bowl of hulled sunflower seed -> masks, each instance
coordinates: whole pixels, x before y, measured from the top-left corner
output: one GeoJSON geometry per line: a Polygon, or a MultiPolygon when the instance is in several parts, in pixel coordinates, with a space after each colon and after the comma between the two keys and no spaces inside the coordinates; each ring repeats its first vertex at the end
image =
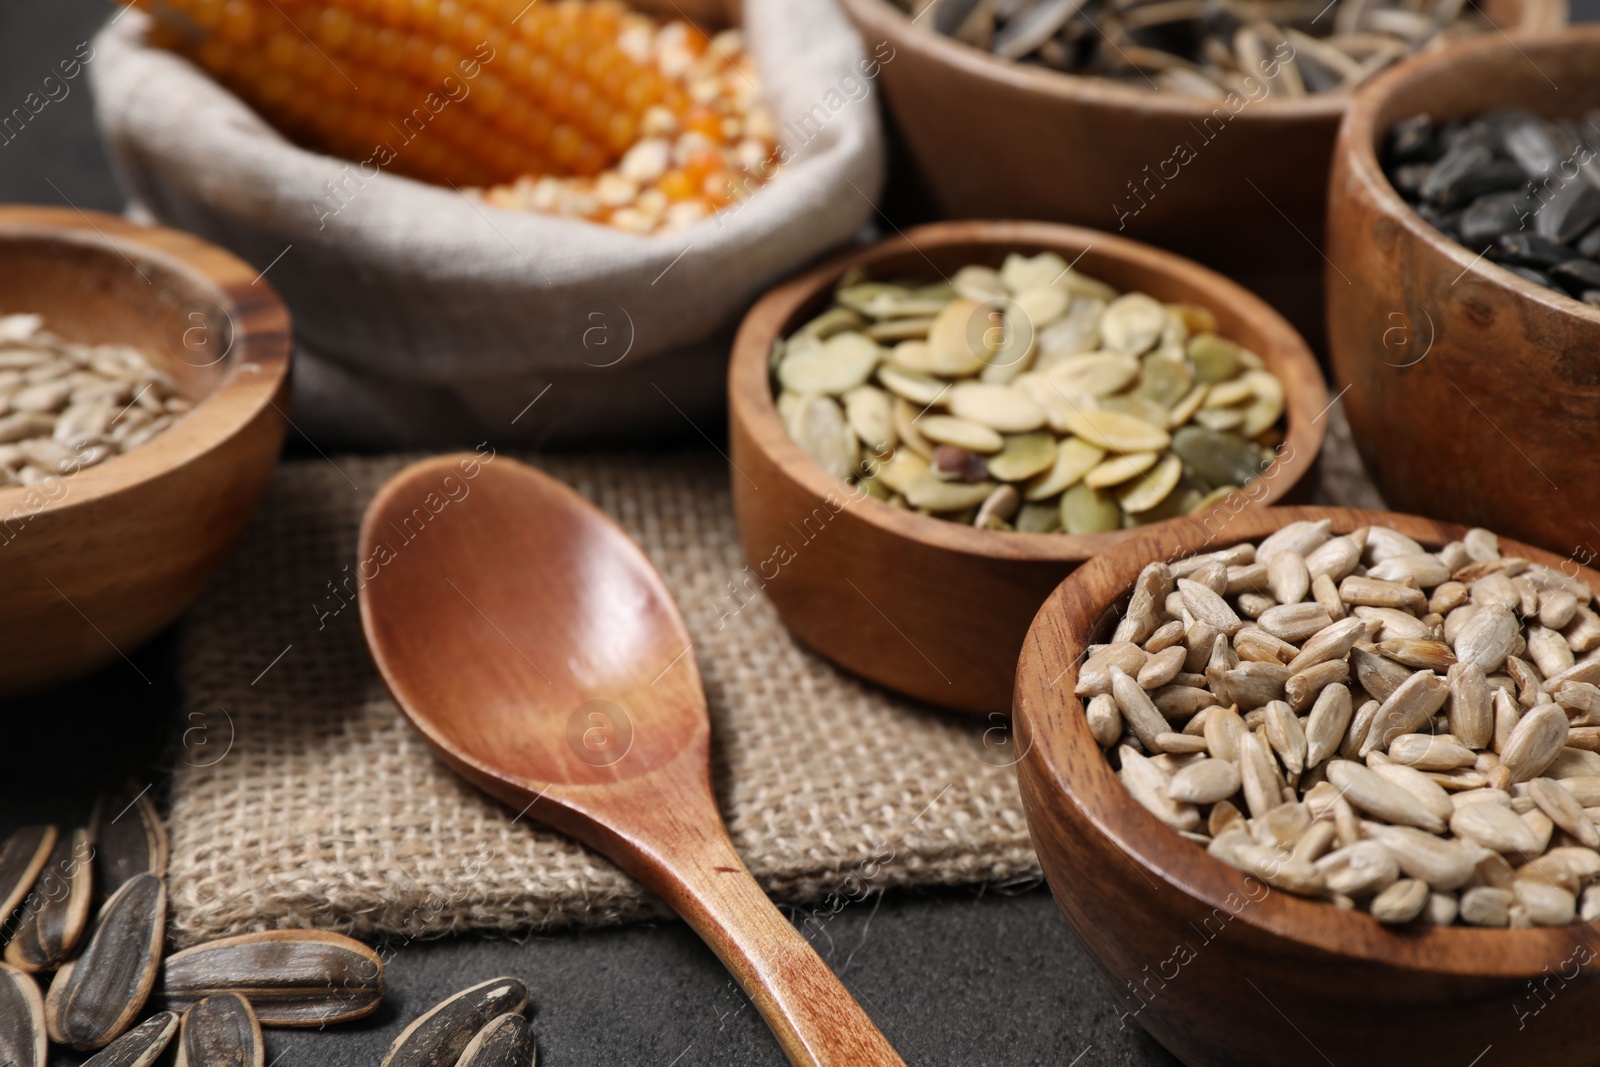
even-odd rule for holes
{"type": "Polygon", "coordinates": [[[1076,570],[1043,605],[1022,649],[1015,690],[1019,781],[1033,840],[1059,906],[1115,995],[1123,1026],[1141,1025],[1186,1064],[1249,1067],[1313,1061],[1347,1064],[1591,1063],[1600,913],[1600,572],[1488,531],[1392,513],[1290,506],[1152,526],[1076,570]]]}
{"type": "Polygon", "coordinates": [[[766,590],[787,626],[825,657],[879,684],[947,707],[975,712],[1008,711],[1017,650],[1038,605],[1073,567],[1146,525],[1193,513],[1229,513],[1285,498],[1312,468],[1321,449],[1327,394],[1307,345],[1279,315],[1236,284],[1177,256],[1109,235],[1038,222],[953,222],[922,227],[825,264],[769,293],[748,315],[736,339],[730,371],[732,485],[748,567],[736,584],[746,593],[766,590]]]}
{"type": "Polygon", "coordinates": [[[1566,25],[1566,0],[1112,0],[842,0],[865,39],[879,45],[881,91],[920,179],[944,217],[1027,217],[1084,225],[1150,241],[1220,270],[1278,306],[1318,347],[1322,318],[1322,244],[1328,172],[1337,126],[1352,89],[1405,56],[1473,33],[1499,37],[1566,25]]]}
{"type": "Polygon", "coordinates": [[[267,484],[287,426],[290,331],[287,311],[255,268],[184,233],[73,210],[14,206],[0,208],[0,564],[0,697],[41,689],[118,660],[172,621],[204,587],[242,531],[267,484]]]}

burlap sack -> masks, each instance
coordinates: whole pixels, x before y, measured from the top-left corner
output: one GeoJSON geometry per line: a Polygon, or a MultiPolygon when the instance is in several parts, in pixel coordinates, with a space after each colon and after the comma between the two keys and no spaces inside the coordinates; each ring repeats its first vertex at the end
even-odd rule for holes
{"type": "Polygon", "coordinates": [[[394,447],[480,439],[537,441],[640,437],[715,413],[721,400],[728,337],[740,314],[761,291],[817,254],[852,237],[871,216],[882,178],[882,146],[871,77],[879,69],[831,0],[745,0],[743,24],[790,162],[775,180],[737,208],[675,235],[645,238],[575,221],[478,206],[455,191],[383,173],[362,183],[335,215],[326,211],[327,183],[348,183],[347,162],[299,149],[286,141],[251,109],[184,59],[144,44],[148,18],[129,11],[97,36],[92,71],[98,119],[115,168],[130,200],[162,222],[195,232],[265,269],[294,314],[300,348],[295,422],[318,442],[394,447]]]}
{"type": "MultiPolygon", "coordinates": [[[[304,926],[415,937],[469,929],[512,931],[553,924],[613,922],[660,912],[642,888],[598,856],[486,799],[438,762],[391,703],[368,660],[356,608],[341,598],[366,501],[403,460],[335,458],[282,465],[257,519],[224,571],[186,618],[180,643],[186,731],[171,791],[171,929],[180,943],[253,929],[304,926]]],[[[1033,878],[1038,874],[1014,779],[1009,729],[1003,721],[942,713],[889,695],[835,669],[797,644],[747,577],[731,510],[726,464],[718,457],[623,457],[538,461],[602,506],[640,543],[663,575],[687,621],[713,719],[713,780],[735,846],[766,890],[821,914],[885,886],[971,883],[1033,878]]]]}

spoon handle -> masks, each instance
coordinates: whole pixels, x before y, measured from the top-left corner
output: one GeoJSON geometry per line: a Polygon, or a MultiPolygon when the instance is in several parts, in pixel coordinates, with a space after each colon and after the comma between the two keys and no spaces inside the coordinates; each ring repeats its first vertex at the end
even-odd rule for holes
{"type": "Polygon", "coordinates": [[[906,1067],[889,1042],[815,950],[769,899],[742,862],[727,835],[703,769],[695,774],[692,761],[679,760],[674,765],[605,789],[604,796],[578,796],[588,791],[554,787],[546,795],[579,816],[578,821],[556,820],[557,827],[597,848],[650,888],[687,921],[718,956],[764,1017],[791,1063],[799,1067],[906,1067]]]}

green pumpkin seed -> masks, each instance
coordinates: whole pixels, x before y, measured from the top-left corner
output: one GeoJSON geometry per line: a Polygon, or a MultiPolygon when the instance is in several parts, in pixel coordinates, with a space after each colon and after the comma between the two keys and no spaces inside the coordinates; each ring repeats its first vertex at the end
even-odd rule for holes
{"type": "Polygon", "coordinates": [[[1205,409],[1219,409],[1232,407],[1255,399],[1255,393],[1251,385],[1247,380],[1240,378],[1213,385],[1209,391],[1204,405],[1205,409]]]}
{"type": "Polygon", "coordinates": [[[878,366],[877,377],[881,384],[896,395],[922,407],[930,406],[940,402],[951,386],[937,378],[904,370],[889,364],[878,366]]]}
{"type": "Polygon", "coordinates": [[[1030,256],[1014,253],[1007,254],[999,273],[1000,279],[1012,293],[1020,293],[1031,289],[1052,285],[1070,269],[1066,260],[1056,253],[1047,251],[1030,256]]]}
{"type": "Polygon", "coordinates": [[[1000,308],[999,341],[994,350],[985,360],[985,365],[979,375],[981,381],[994,385],[1007,385],[1031,367],[1037,351],[1035,326],[1014,303],[989,306],[1000,308]]]}
{"type": "Polygon", "coordinates": [[[907,340],[895,345],[889,352],[886,367],[924,377],[935,375],[931,348],[925,340],[907,340]]]}
{"type": "Polygon", "coordinates": [[[931,317],[890,319],[867,326],[863,332],[867,337],[880,344],[903,342],[910,340],[925,341],[933,321],[931,317]]]}
{"type": "Polygon", "coordinates": [[[1194,423],[1210,430],[1221,431],[1237,430],[1245,423],[1245,411],[1234,408],[1221,408],[1219,409],[1203,409],[1196,412],[1193,419],[1194,423]]]}
{"type": "Polygon", "coordinates": [[[1168,497],[1177,486],[1182,474],[1182,460],[1174,453],[1167,453],[1150,470],[1139,477],[1127,481],[1117,492],[1118,504],[1128,513],[1144,513],[1155,507],[1168,497]]]}
{"type": "Polygon", "coordinates": [[[533,1067],[536,1058],[535,1041],[531,1026],[525,1018],[518,1014],[507,1014],[493,1020],[470,1042],[455,1067],[533,1067]]]}
{"type": "Polygon", "coordinates": [[[184,1014],[174,1067],[264,1067],[264,1045],[259,1023],[249,1002],[236,994],[228,993],[204,999],[184,1014]]]}
{"type": "Polygon", "coordinates": [[[1169,319],[1164,307],[1150,296],[1140,293],[1128,293],[1111,300],[1101,318],[1100,329],[1106,348],[1111,351],[1140,355],[1155,346],[1160,339],[1169,319]]]}
{"type": "Polygon", "coordinates": [[[1165,433],[1170,419],[1170,412],[1159,403],[1138,395],[1129,394],[1104,398],[1098,403],[1101,409],[1129,415],[1165,433]]]}
{"type": "Polygon", "coordinates": [[[1236,485],[1222,485],[1203,496],[1188,510],[1187,514],[1195,514],[1204,512],[1220,504],[1240,488],[1236,485]]]}
{"type": "Polygon", "coordinates": [[[837,396],[867,381],[883,355],[883,349],[860,332],[844,332],[831,337],[818,348],[788,353],[778,368],[778,379],[785,389],[807,394],[837,396]]]}
{"type": "Polygon", "coordinates": [[[1247,407],[1241,433],[1244,437],[1255,438],[1277,423],[1284,410],[1285,398],[1281,383],[1268,372],[1261,370],[1252,370],[1243,377],[1250,385],[1257,399],[1247,407]]]}
{"type": "Polygon", "coordinates": [[[1085,474],[1083,484],[1096,489],[1110,488],[1121,484],[1155,466],[1160,456],[1154,451],[1115,456],[1103,462],[1085,474]]]}
{"type": "Polygon", "coordinates": [[[38,988],[32,976],[0,963],[0,1063],[10,1063],[18,1067],[45,1067],[47,1055],[47,1035],[42,1002],[38,988]]]}
{"type": "Polygon", "coordinates": [[[905,490],[906,501],[914,508],[922,509],[932,512],[954,512],[979,506],[997,487],[993,481],[970,483],[955,481],[944,481],[931,469],[917,477],[905,490]]]}
{"type": "Polygon", "coordinates": [[[51,825],[29,825],[14,831],[0,848],[0,919],[8,918],[22,902],[47,862],[59,836],[57,828],[51,825]]]}
{"type": "Polygon", "coordinates": [[[876,454],[885,455],[894,448],[897,441],[893,420],[893,399],[890,394],[870,385],[861,385],[844,395],[846,418],[851,428],[863,444],[876,454]]]}
{"type": "Polygon", "coordinates": [[[475,985],[448,998],[411,1023],[392,1044],[379,1067],[454,1067],[473,1038],[491,1021],[504,1015],[522,1013],[528,999],[527,986],[516,978],[502,977],[475,985]]]}
{"type": "Polygon", "coordinates": [[[1066,427],[1076,436],[1091,444],[1112,452],[1125,453],[1162,450],[1169,446],[1171,439],[1166,431],[1155,427],[1148,422],[1125,413],[1105,410],[1082,410],[1072,409],[1065,416],[1066,427]]]}
{"type": "Polygon", "coordinates": [[[1227,381],[1235,376],[1241,366],[1239,345],[1211,333],[1204,333],[1191,338],[1187,346],[1187,354],[1194,367],[1196,380],[1202,383],[1213,384],[1227,381]]]}
{"type": "Polygon", "coordinates": [[[1093,488],[1081,482],[1070,488],[1062,495],[1060,509],[1061,525],[1068,534],[1084,534],[1104,532],[1119,529],[1122,523],[1122,512],[1113,495],[1109,491],[1093,488]]]}
{"type": "Polygon", "coordinates": [[[1123,389],[1139,377],[1141,368],[1138,358],[1127,355],[1111,353],[1097,353],[1063,360],[1047,372],[1047,377],[1064,393],[1071,395],[1082,394],[1097,398],[1109,396],[1123,389]]]}
{"type": "Polygon", "coordinates": [[[827,471],[840,479],[847,478],[861,458],[855,434],[846,423],[844,414],[837,402],[827,397],[807,396],[796,402],[788,426],[792,439],[827,471]]]}
{"type": "Polygon", "coordinates": [[[912,483],[930,468],[926,459],[902,448],[896,452],[890,460],[880,468],[876,478],[897,493],[904,494],[912,483]]]}
{"type": "Polygon", "coordinates": [[[991,476],[1005,482],[1015,482],[1030,478],[1054,466],[1058,456],[1058,447],[1052,434],[1045,432],[1038,432],[1008,437],[1001,451],[988,459],[987,468],[991,476]]]}
{"type": "Polygon", "coordinates": [[[969,377],[981,371],[999,346],[1001,332],[991,320],[994,310],[993,306],[962,298],[948,304],[935,318],[928,340],[936,373],[953,378],[969,377]]]}
{"type": "Polygon", "coordinates": [[[915,423],[920,413],[919,409],[903,398],[896,398],[893,409],[893,423],[895,432],[904,449],[908,449],[926,460],[931,458],[935,448],[934,444],[926,439],[916,427],[915,423]]]}
{"type": "Polygon", "coordinates": [[[1046,421],[1044,409],[1022,388],[978,382],[961,382],[954,386],[949,395],[948,408],[952,415],[980,424],[1001,433],[1014,434],[1030,433],[1043,427],[1046,421]]]}
{"type": "Polygon", "coordinates": [[[835,299],[840,305],[870,317],[883,317],[884,313],[876,305],[882,299],[891,304],[910,297],[910,291],[902,286],[879,282],[862,282],[854,285],[842,285],[835,290],[835,299]]]}
{"type": "Polygon", "coordinates": [[[1174,359],[1158,352],[1143,358],[1140,382],[1135,394],[1152,401],[1165,409],[1171,409],[1188,394],[1194,383],[1194,375],[1185,359],[1174,359]]]}
{"type": "Polygon", "coordinates": [[[81,1067],[151,1067],[161,1056],[179,1029],[180,1016],[172,1012],[160,1012],[129,1031],[84,1063],[81,1067]]]}
{"type": "Polygon", "coordinates": [[[1027,319],[1035,331],[1043,328],[1058,320],[1066,313],[1071,301],[1071,294],[1061,287],[1050,285],[1043,285],[1018,292],[1012,302],[1027,319]]]}
{"type": "Polygon", "coordinates": [[[842,307],[834,307],[801,327],[791,339],[791,347],[795,338],[801,338],[812,341],[824,341],[836,334],[849,330],[858,330],[866,324],[863,317],[850,309],[842,307]]]}
{"type": "Polygon", "coordinates": [[[999,273],[992,268],[976,265],[969,265],[958,270],[951,280],[955,292],[961,297],[980,303],[1008,296],[1008,290],[999,273]]]}
{"type": "Polygon", "coordinates": [[[976,452],[988,454],[999,452],[1005,444],[1001,434],[985,425],[958,417],[941,415],[928,415],[916,420],[916,427],[928,440],[943,444],[951,444],[976,452]]]}
{"type": "Polygon", "coordinates": [[[1040,501],[1056,496],[1077,482],[1106,457],[1106,451],[1075,437],[1067,437],[1059,443],[1054,464],[1051,469],[1039,475],[1025,487],[1024,498],[1029,501],[1040,501]]]}
{"type": "Polygon", "coordinates": [[[165,930],[166,894],[161,879],[152,874],[139,874],[125,882],[102,907],[84,952],[57,972],[46,997],[45,1013],[49,1035],[55,1042],[81,1050],[99,1049],[127,1030],[146,1001],[156,979],[165,930]]]}
{"type": "Polygon", "coordinates": [[[1016,518],[1015,528],[1018,532],[1029,533],[1049,533],[1061,528],[1061,509],[1058,503],[1038,504],[1029,503],[1022,506],[1016,518]]]}
{"type": "Polygon", "coordinates": [[[98,798],[88,827],[95,850],[94,864],[97,893],[102,897],[110,895],[129,879],[138,874],[148,873],[165,877],[169,853],[168,838],[164,822],[150,796],[149,787],[130,781],[120,788],[103,794],[98,798]]]}
{"type": "Polygon", "coordinates": [[[168,957],[162,967],[157,996],[167,1007],[181,1011],[208,998],[234,992],[247,998],[263,1027],[317,1027],[361,1018],[378,1009],[386,990],[382,959],[364,944],[334,933],[299,930],[277,930],[230,937],[192,947],[168,957]]]}
{"type": "Polygon", "coordinates": [[[77,945],[89,918],[93,888],[93,849],[87,830],[79,829],[70,838],[62,837],[57,843],[43,872],[26,900],[5,955],[6,963],[30,973],[55,969],[68,958],[77,945]]]}
{"type": "Polygon", "coordinates": [[[1175,429],[1191,420],[1200,408],[1208,394],[1209,386],[1203,383],[1195,385],[1186,396],[1173,406],[1170,412],[1167,425],[1169,429],[1175,429]]]}
{"type": "Polygon", "coordinates": [[[1241,485],[1258,475],[1261,469],[1257,452],[1246,440],[1235,434],[1210,430],[1200,426],[1190,425],[1179,429],[1172,435],[1171,448],[1200,478],[1213,485],[1241,485]]]}
{"type": "Polygon", "coordinates": [[[1047,362],[1055,359],[1071,357],[1083,353],[1093,353],[1100,347],[1101,339],[1099,321],[1106,305],[1105,300],[1075,295],[1065,316],[1038,332],[1037,343],[1040,350],[1039,364],[1041,370],[1048,370],[1047,362]]]}

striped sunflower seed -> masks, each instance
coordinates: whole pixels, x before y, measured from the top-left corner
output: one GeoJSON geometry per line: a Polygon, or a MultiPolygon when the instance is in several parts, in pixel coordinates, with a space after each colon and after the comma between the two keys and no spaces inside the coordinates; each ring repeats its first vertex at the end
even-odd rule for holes
{"type": "Polygon", "coordinates": [[[149,996],[157,975],[165,931],[166,895],[162,880],[152,874],[139,874],[126,881],[100,909],[87,945],[78,959],[60,968],[51,984],[45,1006],[47,1027],[52,1041],[81,1050],[100,1049],[128,1029],[149,996]]]}
{"type": "Polygon", "coordinates": [[[30,973],[54,969],[67,960],[75,948],[88,922],[93,888],[93,848],[87,830],[80,829],[71,836],[59,839],[40,878],[29,895],[14,928],[15,932],[5,951],[5,959],[8,964],[30,973]]]}
{"type": "Polygon", "coordinates": [[[517,978],[501,977],[477,984],[448,998],[411,1023],[392,1044],[379,1067],[454,1067],[474,1037],[491,1021],[504,1015],[521,1013],[528,1002],[527,986],[517,978]]]}
{"type": "Polygon", "coordinates": [[[260,1026],[249,1002],[236,994],[228,993],[204,999],[184,1013],[174,1067],[264,1067],[264,1045],[260,1026]]]}
{"type": "Polygon", "coordinates": [[[470,1042],[457,1063],[457,1067],[533,1067],[536,1061],[535,1041],[531,1026],[521,1014],[507,1014],[493,1020],[470,1042]]]}
{"type": "Polygon", "coordinates": [[[165,877],[169,851],[168,839],[164,822],[150,797],[148,788],[130,782],[121,788],[101,795],[97,800],[90,822],[90,836],[95,848],[94,875],[101,894],[109,895],[135,875],[147,873],[165,877]]]}
{"type": "Polygon", "coordinates": [[[9,917],[22,902],[47,862],[59,836],[56,826],[42,825],[29,825],[14,831],[0,848],[0,917],[9,917]]]}
{"type": "Polygon", "coordinates": [[[151,1067],[162,1055],[179,1029],[180,1016],[172,1012],[160,1012],[127,1032],[84,1063],[82,1067],[151,1067]]]}
{"type": "Polygon", "coordinates": [[[30,975],[0,963],[0,1063],[10,1063],[18,1067],[45,1067],[47,1055],[47,1036],[42,1002],[38,987],[30,975]]]}
{"type": "Polygon", "coordinates": [[[386,990],[382,959],[369,947],[342,935],[310,930],[278,930],[235,936],[195,946],[168,957],[162,965],[157,997],[167,1006],[179,1012],[211,997],[234,992],[248,999],[262,1027],[319,1027],[366,1017],[379,1007],[386,990]]]}

